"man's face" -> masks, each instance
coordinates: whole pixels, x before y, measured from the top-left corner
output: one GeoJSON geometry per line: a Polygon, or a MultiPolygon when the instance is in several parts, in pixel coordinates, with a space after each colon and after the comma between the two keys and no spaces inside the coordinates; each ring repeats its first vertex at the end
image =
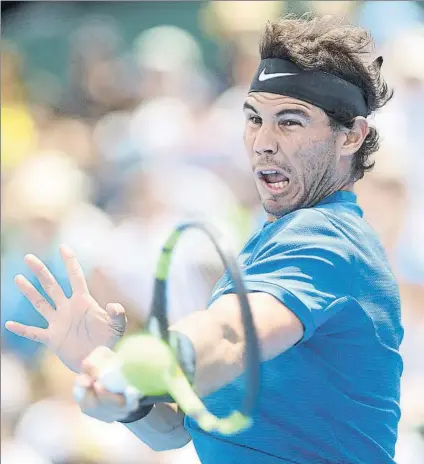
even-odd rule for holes
{"type": "Polygon", "coordinates": [[[256,92],[248,95],[244,106],[245,118],[244,142],[250,158],[258,191],[266,212],[275,217],[280,217],[294,210],[315,204],[330,194],[348,184],[350,170],[350,162],[344,160],[339,154],[343,139],[330,128],[328,116],[320,109],[310,104],[293,98],[262,92],[256,92]]]}

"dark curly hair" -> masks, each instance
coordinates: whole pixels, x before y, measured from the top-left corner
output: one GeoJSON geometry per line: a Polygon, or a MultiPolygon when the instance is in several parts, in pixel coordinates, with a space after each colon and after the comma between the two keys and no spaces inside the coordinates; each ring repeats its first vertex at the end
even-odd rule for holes
{"type": "MultiPolygon", "coordinates": [[[[391,98],[393,94],[382,77],[380,71],[382,61],[381,57],[369,64],[367,62],[374,45],[372,37],[368,31],[360,27],[345,24],[342,19],[331,16],[318,17],[307,14],[299,18],[289,15],[274,21],[269,21],[266,25],[260,41],[260,51],[261,59],[274,58],[288,58],[304,70],[319,70],[333,74],[359,87],[365,95],[369,114],[384,106],[391,98]]],[[[377,130],[370,126],[368,134],[359,150],[355,153],[352,176],[356,180],[361,179],[366,171],[371,170],[375,163],[370,160],[371,155],[379,149],[379,136],[377,130]]],[[[354,115],[329,115],[331,129],[352,128],[354,123],[354,115]]]]}

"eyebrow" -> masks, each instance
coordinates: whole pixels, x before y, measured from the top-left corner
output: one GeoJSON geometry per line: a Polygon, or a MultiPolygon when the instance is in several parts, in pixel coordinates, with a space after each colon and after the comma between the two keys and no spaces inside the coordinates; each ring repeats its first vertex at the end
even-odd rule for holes
{"type": "MultiPolygon", "coordinates": [[[[284,109],[275,114],[274,116],[278,118],[278,117],[286,115],[297,115],[302,117],[309,121],[311,121],[311,116],[305,111],[299,108],[295,108],[291,109],[284,109]]],[[[259,115],[260,113],[250,104],[246,102],[245,102],[243,106],[243,110],[247,109],[252,111],[259,115]]]]}

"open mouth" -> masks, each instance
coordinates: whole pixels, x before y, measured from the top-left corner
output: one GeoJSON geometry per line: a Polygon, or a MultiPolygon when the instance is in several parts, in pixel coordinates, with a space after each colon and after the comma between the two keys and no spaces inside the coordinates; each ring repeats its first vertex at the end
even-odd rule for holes
{"type": "Polygon", "coordinates": [[[272,193],[277,194],[283,192],[288,186],[290,182],[289,178],[288,178],[283,174],[279,171],[270,169],[268,170],[260,170],[256,171],[256,175],[265,187],[272,193]]]}

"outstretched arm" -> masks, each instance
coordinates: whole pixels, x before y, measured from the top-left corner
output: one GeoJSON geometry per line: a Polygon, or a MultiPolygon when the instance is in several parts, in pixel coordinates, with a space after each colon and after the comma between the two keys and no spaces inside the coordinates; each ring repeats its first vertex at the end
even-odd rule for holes
{"type": "MultiPolygon", "coordinates": [[[[220,388],[233,380],[242,373],[244,343],[243,330],[237,296],[231,294],[220,297],[208,310],[193,313],[176,324],[171,328],[187,337],[193,346],[196,366],[195,375],[195,388],[202,397],[220,388]]],[[[262,360],[268,360],[283,352],[299,341],[303,334],[303,327],[297,317],[272,296],[264,293],[251,293],[249,297],[255,324],[260,341],[262,360]]],[[[156,404],[146,416],[134,422],[125,424],[128,429],[151,448],[158,451],[180,448],[189,442],[190,436],[183,426],[184,415],[177,409],[176,404],[156,404]]],[[[120,420],[132,412],[124,409],[125,399],[123,395],[118,395],[107,392],[96,380],[103,366],[116,361],[116,354],[105,348],[98,348],[83,364],[84,372],[90,374],[92,381],[91,386],[83,379],[86,388],[92,388],[91,392],[80,404],[84,412],[102,420],[120,420]],[[118,404],[120,409],[113,408],[113,404],[118,404]]]]}
{"type": "MultiPolygon", "coordinates": [[[[219,389],[236,379],[243,372],[243,355],[245,348],[243,325],[241,318],[238,297],[232,293],[222,296],[215,301],[207,311],[200,311],[191,314],[174,325],[171,329],[183,334],[191,341],[193,347],[195,359],[195,377],[194,382],[195,388],[200,396],[205,396],[219,389]]],[[[282,353],[297,343],[303,337],[303,326],[297,316],[274,297],[266,293],[257,292],[248,294],[254,322],[258,336],[262,361],[270,360],[282,353]]]]}

